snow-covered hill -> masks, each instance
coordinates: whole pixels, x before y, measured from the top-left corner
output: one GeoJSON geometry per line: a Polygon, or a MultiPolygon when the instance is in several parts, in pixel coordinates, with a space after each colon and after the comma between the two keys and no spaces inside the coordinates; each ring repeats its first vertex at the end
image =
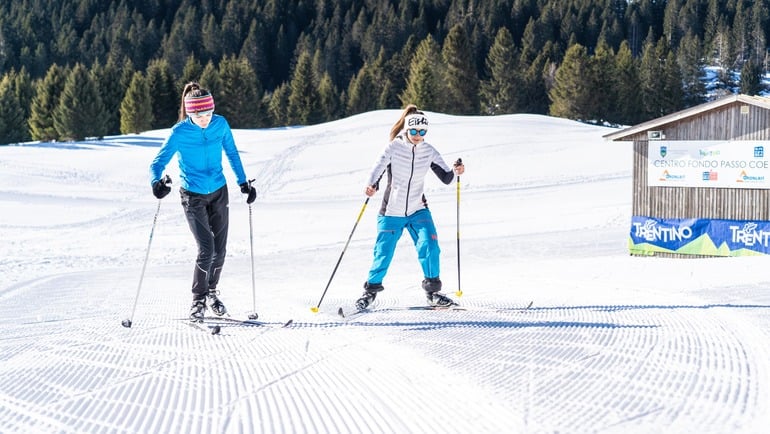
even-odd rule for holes
{"type": "MultiPolygon", "coordinates": [[[[231,180],[231,228],[228,258],[220,285],[222,299],[235,317],[244,318],[255,309],[266,327],[223,325],[220,336],[204,333],[186,325],[195,246],[175,193],[159,202],[150,194],[147,168],[168,130],[108,138],[102,141],[0,147],[0,411],[1,432],[114,433],[200,432],[223,433],[460,433],[645,432],[688,433],[761,432],[770,425],[770,296],[766,257],[673,260],[628,256],[631,193],[631,144],[604,142],[607,129],[541,116],[457,117],[431,113],[428,138],[451,162],[460,156],[466,164],[458,209],[456,187],[429,177],[427,194],[442,246],[442,278],[448,293],[471,310],[442,312],[408,310],[424,303],[419,265],[408,237],[403,237],[373,312],[345,320],[334,313],[357,298],[369,267],[380,195],[374,197],[362,217],[317,314],[313,312],[363,205],[365,177],[399,112],[390,110],[368,113],[325,124],[303,128],[235,131],[244,164],[260,195],[251,212],[231,180]],[[158,215],[141,289],[139,282],[156,210],[158,215]],[[121,327],[139,294],[132,329],[121,327]],[[458,243],[463,296],[457,298],[458,243]],[[255,272],[252,285],[251,248],[253,244],[255,272]]],[[[168,172],[178,180],[174,161],[168,172]]]]}

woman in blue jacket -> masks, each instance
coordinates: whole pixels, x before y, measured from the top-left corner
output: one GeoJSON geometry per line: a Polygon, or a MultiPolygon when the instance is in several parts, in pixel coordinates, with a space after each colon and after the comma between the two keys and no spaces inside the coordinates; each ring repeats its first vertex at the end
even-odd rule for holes
{"type": "Polygon", "coordinates": [[[222,316],[228,311],[218,296],[217,286],[225,259],[229,217],[228,210],[228,191],[222,165],[222,155],[225,154],[236,177],[242,193],[247,195],[247,203],[251,204],[256,199],[256,190],[247,179],[228,123],[224,117],[214,114],[214,101],[210,92],[194,81],[184,86],[179,122],[175,124],[150,166],[150,177],[153,194],[160,200],[171,191],[171,178],[162,172],[175,154],[179,164],[181,183],[180,192],[182,205],[191,231],[196,241],[198,249],[193,276],[192,288],[193,300],[189,318],[194,321],[202,321],[207,303],[216,315],[222,316]]]}

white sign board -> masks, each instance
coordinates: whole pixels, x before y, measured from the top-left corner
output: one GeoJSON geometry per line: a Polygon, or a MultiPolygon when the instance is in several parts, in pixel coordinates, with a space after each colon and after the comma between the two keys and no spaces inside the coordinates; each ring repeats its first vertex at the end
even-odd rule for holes
{"type": "Polygon", "coordinates": [[[648,150],[648,186],[727,188],[770,189],[770,161],[765,151],[770,145],[770,141],[682,141],[650,140],[648,150]]]}

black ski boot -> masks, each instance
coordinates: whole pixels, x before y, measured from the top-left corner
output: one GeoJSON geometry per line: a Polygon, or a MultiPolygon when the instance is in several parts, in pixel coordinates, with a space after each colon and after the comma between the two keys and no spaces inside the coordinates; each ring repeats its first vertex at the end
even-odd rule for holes
{"type": "Polygon", "coordinates": [[[422,281],[422,287],[426,292],[427,300],[430,306],[437,307],[448,307],[456,304],[453,300],[439,292],[442,287],[442,281],[437,277],[433,278],[427,278],[422,281]]]}
{"type": "Polygon", "coordinates": [[[206,308],[205,301],[201,299],[194,299],[191,307],[190,314],[190,320],[194,322],[199,322],[203,321],[206,308]]]}
{"type": "Polygon", "coordinates": [[[376,298],[377,292],[381,291],[385,288],[380,284],[371,284],[367,281],[364,285],[365,290],[363,294],[356,302],[356,306],[359,311],[366,309],[376,298]]]}
{"type": "Polygon", "coordinates": [[[219,291],[212,289],[208,291],[207,297],[208,305],[217,316],[222,316],[227,313],[227,309],[218,297],[219,291]]]}
{"type": "Polygon", "coordinates": [[[433,278],[425,278],[422,282],[422,289],[428,293],[432,293],[441,291],[442,287],[442,281],[437,277],[433,278]]]}
{"type": "Polygon", "coordinates": [[[456,304],[453,300],[446,296],[438,292],[434,292],[432,293],[426,293],[428,303],[432,306],[435,307],[443,308],[452,306],[456,304]]]}

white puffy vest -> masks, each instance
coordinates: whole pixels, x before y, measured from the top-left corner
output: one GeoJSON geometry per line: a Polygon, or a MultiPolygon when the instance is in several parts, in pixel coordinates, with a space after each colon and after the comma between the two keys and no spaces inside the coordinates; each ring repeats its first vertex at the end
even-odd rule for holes
{"type": "Polygon", "coordinates": [[[374,185],[378,183],[384,172],[388,172],[388,179],[379,213],[386,216],[408,216],[421,209],[427,208],[427,202],[424,196],[424,185],[425,177],[429,169],[433,170],[442,182],[449,184],[454,178],[454,173],[434,147],[425,141],[416,146],[401,136],[397,137],[387,145],[370,172],[369,180],[367,185],[374,185]]]}

